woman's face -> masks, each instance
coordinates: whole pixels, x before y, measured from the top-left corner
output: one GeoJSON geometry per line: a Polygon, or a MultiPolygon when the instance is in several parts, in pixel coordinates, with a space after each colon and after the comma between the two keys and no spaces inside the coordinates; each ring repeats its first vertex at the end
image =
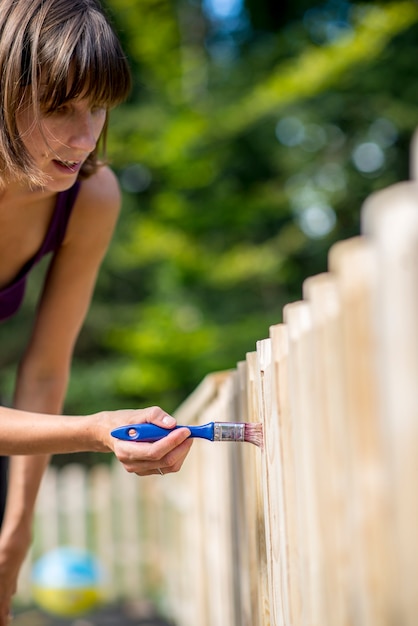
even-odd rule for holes
{"type": "Polygon", "coordinates": [[[57,192],[70,188],[74,183],[82,165],[89,155],[95,148],[105,123],[106,117],[106,109],[93,107],[87,98],[80,98],[69,101],[51,113],[44,112],[41,108],[39,120],[35,114],[32,106],[23,106],[17,114],[16,120],[19,133],[26,148],[40,170],[49,177],[49,181],[46,186],[47,190],[57,192]]]}

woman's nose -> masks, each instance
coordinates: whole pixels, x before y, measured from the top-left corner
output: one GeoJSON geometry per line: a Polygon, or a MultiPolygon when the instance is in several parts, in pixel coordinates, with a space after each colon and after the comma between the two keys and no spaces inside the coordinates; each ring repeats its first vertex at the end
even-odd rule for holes
{"type": "Polygon", "coordinates": [[[71,147],[81,151],[90,153],[95,149],[98,137],[98,132],[91,113],[87,113],[76,117],[77,118],[74,123],[70,137],[69,144],[71,147]]]}

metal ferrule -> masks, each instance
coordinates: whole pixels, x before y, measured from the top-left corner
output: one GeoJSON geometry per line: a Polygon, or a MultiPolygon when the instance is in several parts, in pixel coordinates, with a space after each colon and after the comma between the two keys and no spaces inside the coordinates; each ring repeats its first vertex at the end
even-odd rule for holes
{"type": "Polygon", "coordinates": [[[226,423],[214,422],[214,441],[234,441],[232,442],[240,441],[245,442],[245,423],[226,423]]]}

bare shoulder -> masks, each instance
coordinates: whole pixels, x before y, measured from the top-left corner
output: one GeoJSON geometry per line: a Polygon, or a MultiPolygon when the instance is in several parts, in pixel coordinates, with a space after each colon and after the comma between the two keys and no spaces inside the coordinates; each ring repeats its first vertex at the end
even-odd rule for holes
{"type": "Polygon", "coordinates": [[[78,202],[88,205],[92,205],[111,210],[112,208],[118,210],[121,203],[121,194],[117,178],[113,171],[108,167],[102,167],[93,175],[89,178],[82,181],[81,187],[78,198],[78,202]]]}
{"type": "Polygon", "coordinates": [[[113,230],[121,208],[121,194],[117,178],[113,171],[108,167],[103,167],[88,179],[82,181],[79,193],[73,209],[71,219],[68,227],[66,239],[67,243],[75,237],[79,242],[83,237],[83,232],[86,238],[94,237],[107,239],[113,230]]]}

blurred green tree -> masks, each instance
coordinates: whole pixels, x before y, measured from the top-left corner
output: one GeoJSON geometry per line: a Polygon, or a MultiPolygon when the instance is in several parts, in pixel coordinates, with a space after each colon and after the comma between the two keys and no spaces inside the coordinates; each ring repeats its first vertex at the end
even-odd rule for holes
{"type": "MultiPolygon", "coordinates": [[[[373,191],[407,177],[409,142],[417,121],[417,88],[416,73],[418,9],[414,1],[357,3],[340,0],[314,3],[307,0],[279,3],[269,0],[228,0],[105,0],[130,58],[135,86],[130,101],[112,114],[109,153],[124,190],[124,209],[113,245],[100,275],[94,303],[81,336],[67,404],[68,412],[84,412],[108,407],[159,404],[172,411],[208,372],[233,367],[268,331],[269,325],[280,321],[284,303],[300,298],[303,278],[326,269],[328,248],[337,240],[358,234],[361,202],[373,191]]],[[[16,338],[7,337],[3,362],[10,363],[18,350],[16,338]]],[[[32,292],[28,296],[27,307],[34,306],[32,292]]],[[[26,308],[19,323],[25,323],[26,308]]]]}

